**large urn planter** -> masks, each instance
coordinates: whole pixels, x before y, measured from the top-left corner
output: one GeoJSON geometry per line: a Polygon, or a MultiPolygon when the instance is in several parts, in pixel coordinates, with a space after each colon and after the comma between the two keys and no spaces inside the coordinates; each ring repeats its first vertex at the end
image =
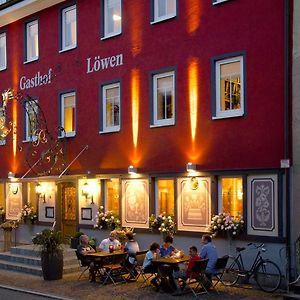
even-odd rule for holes
{"type": "Polygon", "coordinates": [[[44,280],[55,280],[62,279],[63,273],[63,251],[59,251],[55,253],[49,253],[42,251],[41,254],[41,261],[43,276],[44,280]]]}

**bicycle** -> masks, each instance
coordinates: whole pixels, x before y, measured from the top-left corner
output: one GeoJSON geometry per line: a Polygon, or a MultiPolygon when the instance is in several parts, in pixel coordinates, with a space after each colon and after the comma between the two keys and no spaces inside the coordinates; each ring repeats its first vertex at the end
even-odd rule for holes
{"type": "Polygon", "coordinates": [[[251,266],[250,270],[245,270],[243,260],[241,253],[243,251],[247,248],[243,247],[237,247],[235,251],[239,254],[236,257],[230,256],[226,267],[222,277],[222,281],[224,285],[231,286],[235,285],[239,280],[240,278],[244,278],[248,280],[253,276],[256,282],[261,289],[266,292],[272,292],[276,291],[279,287],[281,283],[281,272],[277,264],[272,261],[268,259],[264,259],[261,253],[266,251],[263,243],[258,245],[249,242],[248,247],[252,245],[257,249],[257,254],[251,266]]]}

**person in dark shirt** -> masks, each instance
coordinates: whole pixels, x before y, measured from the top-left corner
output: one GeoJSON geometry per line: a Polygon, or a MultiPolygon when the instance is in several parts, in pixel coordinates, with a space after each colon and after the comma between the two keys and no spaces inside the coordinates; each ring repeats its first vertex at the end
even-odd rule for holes
{"type": "Polygon", "coordinates": [[[174,255],[177,251],[173,245],[172,246],[173,241],[173,237],[168,235],[167,237],[166,235],[164,242],[161,246],[160,249],[160,253],[161,257],[170,257],[174,255]]]}

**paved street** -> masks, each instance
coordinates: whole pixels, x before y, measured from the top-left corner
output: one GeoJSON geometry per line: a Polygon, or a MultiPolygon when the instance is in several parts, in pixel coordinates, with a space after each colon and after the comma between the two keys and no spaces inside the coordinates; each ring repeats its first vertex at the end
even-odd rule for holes
{"type": "MultiPolygon", "coordinates": [[[[141,288],[140,282],[136,283],[120,284],[115,286],[111,285],[102,286],[98,283],[88,283],[87,278],[83,278],[78,281],[78,273],[66,275],[62,280],[54,281],[45,281],[39,277],[0,270],[0,285],[15,287],[58,297],[77,300],[111,299],[141,299],[145,300],[156,299],[196,299],[192,294],[177,297],[161,292],[157,292],[151,287],[141,288]]],[[[250,288],[235,288],[218,286],[219,295],[214,291],[207,295],[201,295],[201,299],[207,299],[211,300],[218,299],[226,300],[244,299],[254,300],[275,299],[282,299],[281,294],[268,294],[258,290],[250,288]]],[[[28,295],[22,293],[22,298],[19,292],[13,293],[11,291],[0,289],[0,300],[27,299],[52,299],[38,295],[28,295]]]]}

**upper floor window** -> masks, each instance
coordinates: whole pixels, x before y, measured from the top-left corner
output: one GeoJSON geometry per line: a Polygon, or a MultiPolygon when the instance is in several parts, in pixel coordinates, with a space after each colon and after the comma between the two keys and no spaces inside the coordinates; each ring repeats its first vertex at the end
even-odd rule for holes
{"type": "Polygon", "coordinates": [[[102,87],[102,126],[101,131],[104,132],[108,132],[119,131],[120,129],[120,84],[118,83],[113,83],[115,84],[106,85],[102,87]]]}
{"type": "Polygon", "coordinates": [[[61,35],[62,37],[62,41],[61,50],[63,51],[75,48],[77,45],[77,18],[76,5],[73,5],[62,10],[62,31],[61,35]]]}
{"type": "Polygon", "coordinates": [[[25,103],[25,123],[24,140],[27,141],[31,141],[37,139],[38,119],[38,106],[36,100],[32,100],[25,103]]]}
{"type": "Polygon", "coordinates": [[[243,215],[243,181],[242,177],[221,177],[219,180],[219,188],[218,186],[219,194],[219,204],[220,212],[229,213],[230,215],[235,217],[239,215],[243,215]]]}
{"type": "Polygon", "coordinates": [[[39,46],[38,27],[38,21],[36,20],[26,24],[26,62],[37,60],[39,56],[39,46]]]}
{"type": "Polygon", "coordinates": [[[158,179],[156,182],[156,198],[158,202],[157,205],[157,214],[165,213],[168,215],[174,215],[174,205],[175,201],[174,190],[174,180],[172,179],[158,179]]]}
{"type": "Polygon", "coordinates": [[[173,125],[175,124],[175,75],[173,71],[171,72],[161,73],[153,76],[153,108],[152,125],[156,126],[173,125]]]}
{"type": "MultiPolygon", "coordinates": [[[[75,92],[69,92],[71,93],[66,93],[61,95],[60,102],[60,126],[64,129],[66,137],[70,137],[75,136],[76,130],[76,96],[75,92]]],[[[61,131],[60,136],[63,136],[63,131],[61,131]]]]}
{"type": "Polygon", "coordinates": [[[6,33],[1,33],[0,36],[0,70],[2,70],[6,69],[7,65],[7,58],[6,41],[6,33]]]}
{"type": "Polygon", "coordinates": [[[222,118],[240,116],[244,115],[244,75],[243,56],[240,56],[227,59],[216,61],[215,66],[216,93],[215,112],[215,118],[222,118]]]}
{"type": "Polygon", "coordinates": [[[165,20],[176,16],[176,0],[153,0],[153,22],[157,22],[165,20]]]}
{"type": "Polygon", "coordinates": [[[121,33],[122,29],[122,15],[121,4],[121,0],[104,0],[104,22],[103,26],[104,26],[103,38],[114,36],[121,33]]]}

